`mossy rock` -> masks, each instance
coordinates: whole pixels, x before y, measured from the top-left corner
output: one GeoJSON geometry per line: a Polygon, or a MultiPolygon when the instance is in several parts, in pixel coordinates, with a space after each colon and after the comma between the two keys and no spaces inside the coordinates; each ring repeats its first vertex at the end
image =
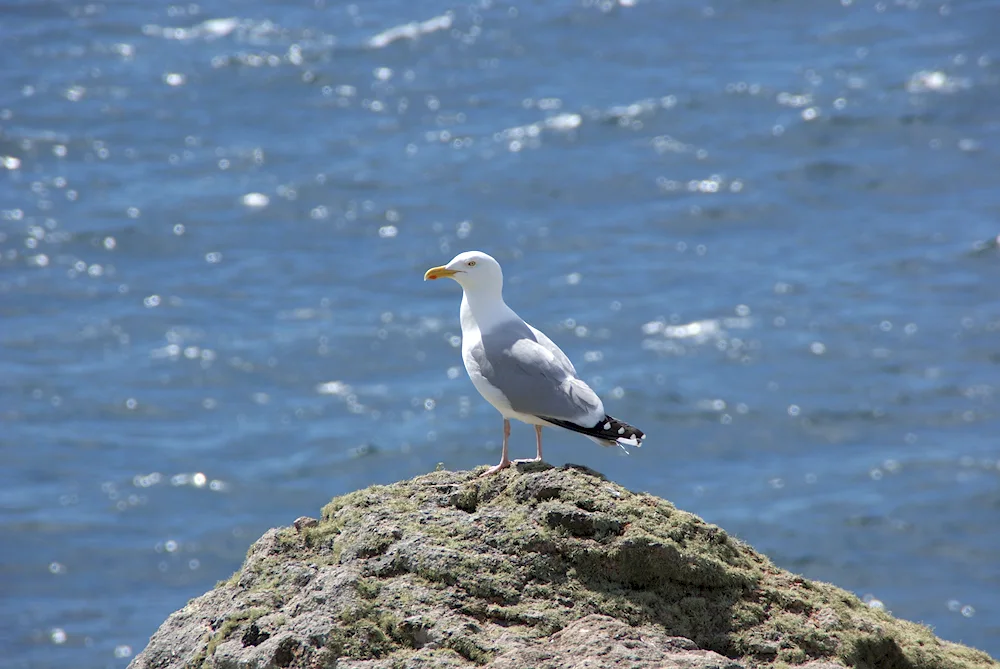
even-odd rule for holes
{"type": "Polygon", "coordinates": [[[339,497],[323,508],[321,520],[269,531],[251,548],[241,571],[170,617],[129,667],[136,669],[262,667],[562,667],[567,666],[702,667],[857,667],[861,669],[966,669],[1000,666],[984,652],[938,639],[927,627],[894,618],[833,585],[806,580],[777,567],[742,541],[659,498],[630,491],[581,466],[554,468],[537,462],[481,479],[473,472],[440,471],[387,486],[375,486],[339,497]]]}

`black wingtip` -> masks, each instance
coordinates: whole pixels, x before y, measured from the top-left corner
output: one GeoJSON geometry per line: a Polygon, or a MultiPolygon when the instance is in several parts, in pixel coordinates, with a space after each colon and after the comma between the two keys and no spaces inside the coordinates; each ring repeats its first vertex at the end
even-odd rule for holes
{"type": "Polygon", "coordinates": [[[544,420],[560,427],[591,437],[609,442],[608,445],[619,444],[641,447],[641,442],[645,437],[645,433],[631,425],[607,415],[603,420],[590,427],[559,419],[541,416],[544,420]]]}

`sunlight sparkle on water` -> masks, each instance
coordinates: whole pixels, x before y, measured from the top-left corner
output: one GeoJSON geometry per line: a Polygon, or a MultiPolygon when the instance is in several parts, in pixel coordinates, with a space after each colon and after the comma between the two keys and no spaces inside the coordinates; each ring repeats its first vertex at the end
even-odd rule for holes
{"type": "Polygon", "coordinates": [[[250,208],[257,209],[267,207],[270,201],[268,196],[264,194],[256,192],[252,192],[243,196],[242,201],[244,205],[250,208]]]}
{"type": "Polygon", "coordinates": [[[882,600],[869,593],[863,596],[862,599],[865,604],[874,609],[885,610],[885,605],[882,600]]]}

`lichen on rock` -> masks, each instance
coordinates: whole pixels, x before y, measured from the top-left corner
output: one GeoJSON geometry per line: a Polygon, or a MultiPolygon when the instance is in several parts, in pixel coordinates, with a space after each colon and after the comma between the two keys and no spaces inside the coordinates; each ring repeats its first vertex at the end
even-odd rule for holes
{"type": "Polygon", "coordinates": [[[201,667],[217,669],[456,667],[604,667],[730,669],[803,665],[809,669],[831,669],[843,666],[878,669],[966,669],[1000,666],[984,652],[938,639],[929,629],[871,608],[846,591],[791,574],[719,528],[656,497],[627,490],[591,470],[573,465],[557,468],[539,463],[518,467],[481,480],[472,472],[440,471],[386,486],[375,486],[333,499],[317,523],[301,517],[294,526],[269,531],[253,545],[239,573],[169,617],[130,669],[201,667]]]}

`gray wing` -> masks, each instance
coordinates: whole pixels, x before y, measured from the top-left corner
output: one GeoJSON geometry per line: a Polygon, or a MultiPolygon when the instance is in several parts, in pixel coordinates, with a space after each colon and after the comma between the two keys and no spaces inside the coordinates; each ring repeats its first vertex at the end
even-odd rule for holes
{"type": "MultiPolygon", "coordinates": [[[[575,370],[561,350],[557,355],[537,339],[534,331],[523,322],[512,322],[482,335],[482,342],[471,351],[487,381],[502,392],[514,410],[529,415],[562,419],[590,426],[604,417],[603,403],[593,390],[575,376],[575,370]]],[[[556,346],[545,338],[549,345],[556,346]]]]}
{"type": "Polygon", "coordinates": [[[563,367],[567,368],[572,375],[576,377],[576,371],[574,365],[558,346],[542,332],[529,324],[525,323],[530,330],[535,335],[536,341],[549,351],[563,367]]]}

